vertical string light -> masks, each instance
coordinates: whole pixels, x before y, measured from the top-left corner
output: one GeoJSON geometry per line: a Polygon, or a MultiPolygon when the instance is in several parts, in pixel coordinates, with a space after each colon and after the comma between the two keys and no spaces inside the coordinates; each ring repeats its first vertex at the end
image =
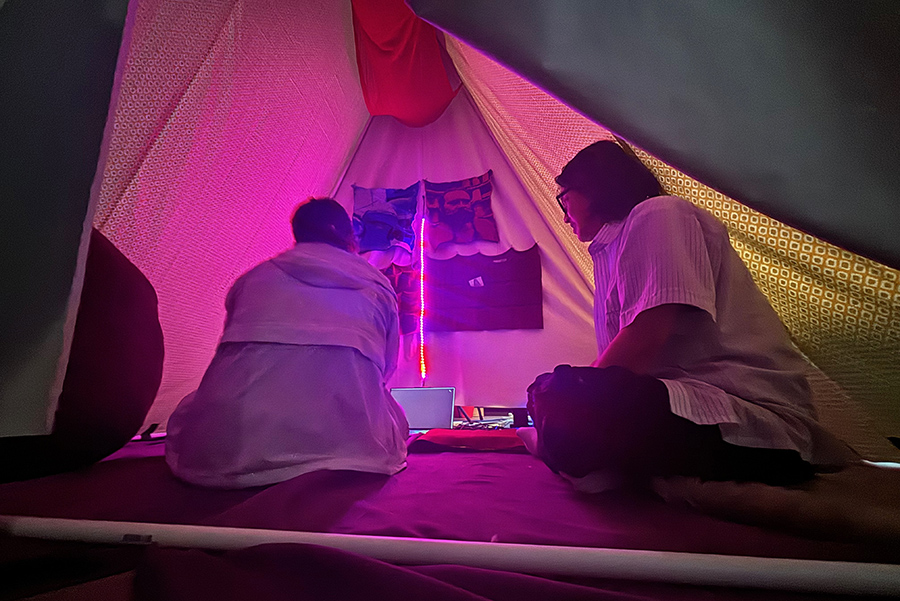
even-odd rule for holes
{"type": "Polygon", "coordinates": [[[420,273],[419,289],[420,295],[419,320],[419,363],[421,379],[421,384],[424,388],[427,373],[426,371],[424,330],[425,308],[425,254],[424,245],[425,219],[423,215],[420,225],[419,238],[419,251],[420,273]]]}

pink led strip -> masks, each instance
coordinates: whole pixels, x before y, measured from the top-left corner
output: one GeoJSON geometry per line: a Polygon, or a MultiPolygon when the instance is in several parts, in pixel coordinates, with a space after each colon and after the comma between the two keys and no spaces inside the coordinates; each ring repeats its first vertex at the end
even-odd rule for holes
{"type": "Polygon", "coordinates": [[[425,260],[424,241],[425,219],[424,216],[420,224],[419,243],[420,279],[419,285],[420,291],[419,332],[419,363],[422,386],[424,387],[427,373],[426,373],[424,330],[425,306],[425,287],[424,283],[425,275],[425,260]]]}

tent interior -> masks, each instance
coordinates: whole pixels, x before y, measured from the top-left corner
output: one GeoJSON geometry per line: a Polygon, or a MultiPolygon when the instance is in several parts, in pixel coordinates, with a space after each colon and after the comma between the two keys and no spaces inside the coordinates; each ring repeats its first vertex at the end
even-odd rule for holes
{"type": "MultiPolygon", "coordinates": [[[[900,104],[900,8],[887,2],[864,1],[843,6],[806,1],[659,4],[651,1],[523,2],[316,0],[110,0],[79,9],[62,0],[39,3],[0,1],[0,154],[4,248],[0,261],[4,280],[0,362],[0,437],[38,436],[51,431],[69,355],[93,227],[140,270],[155,290],[165,350],[160,382],[139,431],[164,423],[180,400],[197,386],[222,334],[225,294],[238,275],[291,245],[290,214],[307,196],[332,196],[353,213],[359,190],[416,188],[415,222],[426,228],[426,186],[490,176],[489,198],[496,235],[439,244],[374,250],[366,255],[378,268],[410,268],[427,283],[430,266],[458,257],[540,250],[541,327],[429,330],[431,290],[426,288],[424,322],[404,332],[394,387],[454,387],[459,406],[523,408],[528,384],[558,364],[588,365],[595,357],[591,260],[556,206],[554,177],[577,151],[598,139],[620,139],[654,172],[666,191],[704,207],[725,223],[734,246],[802,352],[817,366],[809,373],[821,422],[869,461],[898,461],[900,452],[889,440],[900,435],[900,213],[900,104]]],[[[359,518],[344,523],[242,520],[233,494],[219,511],[190,517],[189,503],[171,499],[186,492],[165,487],[157,501],[184,512],[140,513],[143,494],[112,492],[137,478],[106,460],[105,474],[68,474],[0,487],[0,512],[28,516],[199,524],[481,541],[485,532],[379,524],[359,518]],[[113,503],[39,501],[75,491],[73,479],[83,478],[134,509],[117,513],[113,503]]],[[[827,529],[783,534],[710,520],[697,527],[720,541],[685,546],[672,542],[698,524],[685,508],[676,527],[649,509],[666,542],[555,537],[540,530],[512,542],[897,563],[888,538],[827,540],[827,529]],[[724,548],[728,536],[757,538],[745,548],[724,548]]],[[[221,557],[159,556],[142,564],[166,599],[190,576],[178,564],[214,574],[221,557]]],[[[262,511],[287,512],[302,492],[333,499],[347,485],[366,500],[367,484],[305,480],[269,507],[262,511]]],[[[415,459],[436,473],[485,469],[486,455],[443,453],[415,459]],[[442,456],[451,466],[442,471],[429,463],[442,456]]],[[[606,588],[593,583],[591,590],[564,589],[565,596],[645,594],[648,598],[693,598],[689,589],[606,588]]],[[[158,442],[147,439],[148,457],[126,447],[116,459],[160,459],[158,442]]],[[[478,502],[459,496],[457,518],[483,511],[478,502]]],[[[430,485],[414,472],[397,486],[421,491],[430,485]]],[[[565,499],[566,505],[544,511],[575,511],[585,499],[565,499]]],[[[518,470],[541,466],[511,454],[518,470]]],[[[900,537],[896,518],[886,514],[890,536],[900,537]]],[[[734,505],[712,513],[727,520],[737,512],[734,505]]],[[[549,591],[529,580],[515,590],[549,591]]],[[[339,559],[328,556],[328,569],[340,574],[339,559]]],[[[783,528],[791,520],[783,515],[768,524],[783,528]]],[[[630,498],[614,506],[648,505],[630,498]]],[[[617,522],[638,529],[637,518],[617,522]]]]}

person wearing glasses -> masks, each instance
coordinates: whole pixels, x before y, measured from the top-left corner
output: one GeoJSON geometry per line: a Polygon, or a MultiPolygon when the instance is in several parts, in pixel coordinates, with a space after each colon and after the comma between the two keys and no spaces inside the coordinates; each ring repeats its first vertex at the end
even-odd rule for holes
{"type": "Polygon", "coordinates": [[[654,476],[685,475],[717,480],[747,480],[789,485],[812,477],[816,465],[843,465],[853,453],[818,424],[806,375],[811,366],[794,346],[782,324],[731,245],[725,227],[713,215],[679,197],[666,195],[654,176],[634,154],[612,141],[599,141],[578,152],[557,177],[559,206],[579,240],[588,243],[594,266],[595,292],[594,320],[599,354],[590,367],[557,366],[552,373],[540,375],[529,388],[529,409],[536,426],[538,453],[553,470],[577,479],[599,473],[608,487],[635,479],[639,484],[654,476]]]}

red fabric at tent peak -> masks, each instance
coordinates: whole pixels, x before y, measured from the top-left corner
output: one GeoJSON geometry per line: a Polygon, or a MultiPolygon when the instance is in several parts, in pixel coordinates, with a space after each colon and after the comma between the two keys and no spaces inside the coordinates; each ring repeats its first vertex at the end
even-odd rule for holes
{"type": "Polygon", "coordinates": [[[364,99],[371,115],[391,115],[407,126],[419,127],[432,123],[443,113],[459,89],[453,89],[447,74],[447,67],[435,28],[417,17],[402,0],[352,0],[357,62],[364,99]]]}

